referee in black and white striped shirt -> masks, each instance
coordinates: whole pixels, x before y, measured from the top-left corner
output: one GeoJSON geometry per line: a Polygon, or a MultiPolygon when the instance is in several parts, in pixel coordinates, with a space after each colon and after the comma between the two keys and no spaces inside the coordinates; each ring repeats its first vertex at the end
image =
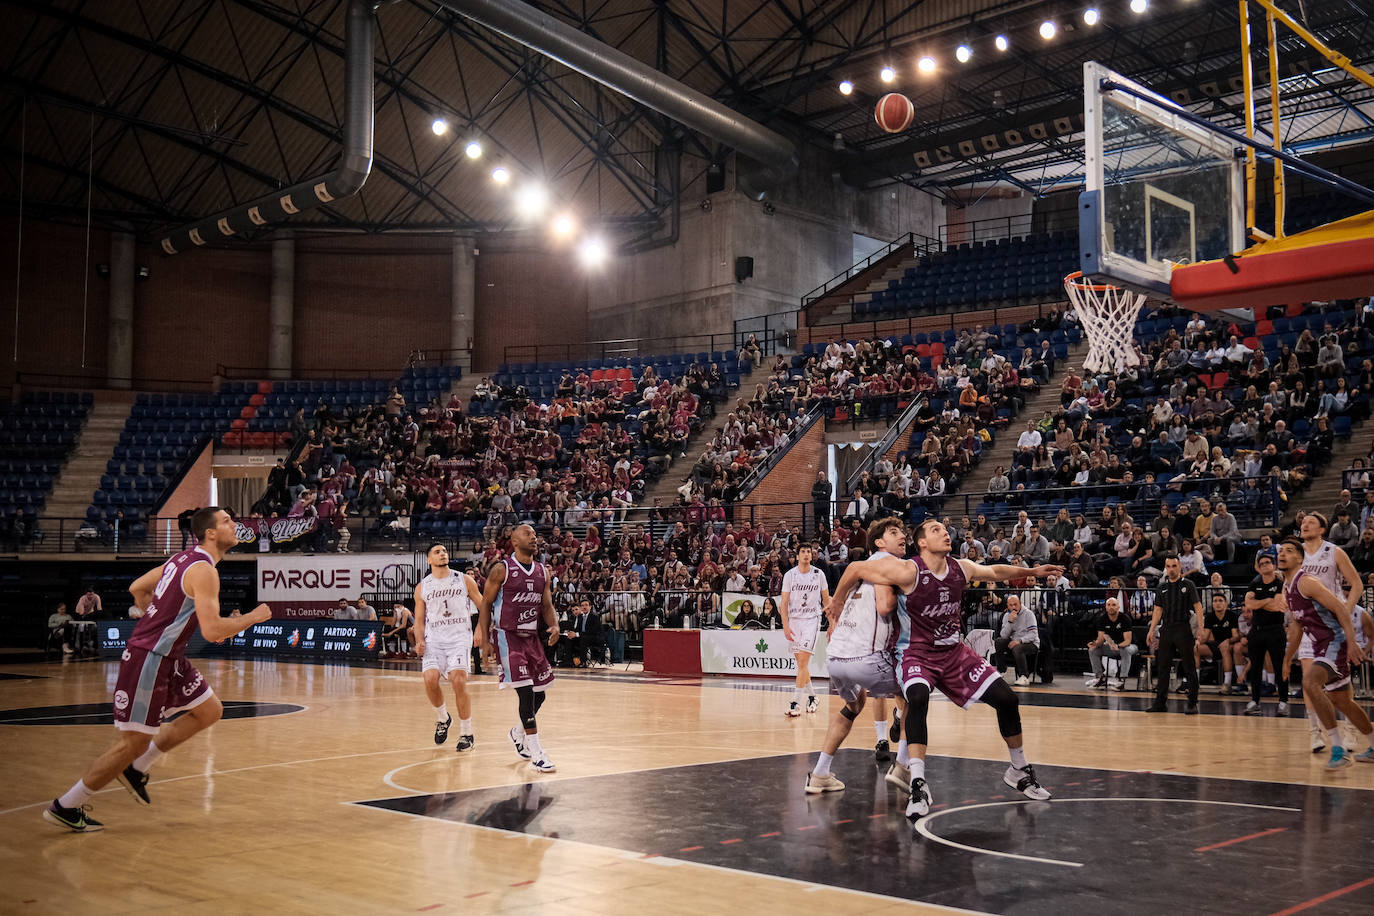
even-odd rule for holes
{"type": "Polygon", "coordinates": [[[1171,668],[1174,658],[1178,659],[1180,677],[1185,683],[1188,701],[1185,711],[1190,716],[1198,713],[1198,679],[1194,657],[1195,625],[1200,626],[1203,610],[1196,586],[1181,576],[1181,565],[1177,556],[1171,555],[1165,560],[1165,576],[1157,586],[1148,640],[1155,651],[1157,684],[1155,700],[1147,712],[1166,712],[1171,668]]]}

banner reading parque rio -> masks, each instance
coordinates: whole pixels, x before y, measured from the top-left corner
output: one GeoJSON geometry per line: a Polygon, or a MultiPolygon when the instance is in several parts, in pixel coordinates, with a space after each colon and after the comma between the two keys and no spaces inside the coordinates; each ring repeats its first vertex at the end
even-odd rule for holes
{"type": "MultiPolygon", "coordinates": [[[[331,617],[340,598],[352,603],[362,596],[380,592],[411,593],[428,566],[407,555],[387,554],[331,554],[327,555],[265,555],[257,558],[257,599],[269,604],[277,618],[298,619],[331,617]]],[[[377,607],[379,615],[390,609],[377,607]]]]}

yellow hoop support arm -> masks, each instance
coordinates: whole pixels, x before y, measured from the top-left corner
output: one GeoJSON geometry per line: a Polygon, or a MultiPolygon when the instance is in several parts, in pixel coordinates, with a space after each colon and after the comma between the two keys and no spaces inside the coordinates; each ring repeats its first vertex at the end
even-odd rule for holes
{"type": "Polygon", "coordinates": [[[1374,88],[1374,77],[1352,63],[1348,57],[1327,47],[1323,42],[1281,9],[1276,6],[1272,0],[1253,0],[1290,29],[1330,62],[1371,88],[1374,88]]]}

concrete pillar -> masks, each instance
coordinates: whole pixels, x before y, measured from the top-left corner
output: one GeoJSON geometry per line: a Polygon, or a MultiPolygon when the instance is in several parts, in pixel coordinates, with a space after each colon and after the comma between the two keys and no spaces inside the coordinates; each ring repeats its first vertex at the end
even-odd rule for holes
{"type": "Polygon", "coordinates": [[[133,233],[115,232],[111,234],[109,318],[108,326],[107,383],[113,388],[130,388],[132,373],[134,289],[135,279],[135,247],[133,233]]]}
{"type": "Polygon", "coordinates": [[[274,378],[289,378],[292,368],[294,325],[295,241],[291,233],[283,232],[273,239],[271,254],[271,275],[268,360],[269,375],[274,378]]]}
{"type": "MultiPolygon", "coordinates": [[[[452,270],[449,349],[462,350],[471,348],[475,329],[475,268],[474,239],[470,236],[455,236],[452,243],[451,272],[452,270]]],[[[464,365],[465,372],[470,370],[470,365],[464,365]]]]}

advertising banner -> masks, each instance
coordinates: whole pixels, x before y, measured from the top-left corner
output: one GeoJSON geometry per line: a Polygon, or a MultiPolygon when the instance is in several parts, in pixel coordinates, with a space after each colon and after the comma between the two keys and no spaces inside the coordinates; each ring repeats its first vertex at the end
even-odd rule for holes
{"type": "MultiPolygon", "coordinates": [[[[701,630],[701,668],[703,673],[787,677],[796,677],[796,663],[782,630],[708,630],[701,630]]],[[[826,655],[827,633],[818,634],[815,650],[808,669],[813,677],[827,677],[826,655]]]]}
{"type": "Polygon", "coordinates": [[[423,561],[417,564],[413,557],[403,554],[330,554],[322,555],[260,556],[257,563],[257,600],[268,602],[275,611],[288,605],[304,606],[322,602],[334,605],[341,597],[352,602],[365,593],[412,591],[427,568],[423,561]]]}
{"type": "Polygon", "coordinates": [[[240,547],[265,553],[271,550],[290,550],[313,540],[318,523],[317,518],[293,517],[276,517],[246,516],[236,520],[236,532],[240,547]]]}
{"type": "MultiPolygon", "coordinates": [[[[383,624],[369,621],[340,621],[294,622],[275,619],[266,623],[258,624],[220,644],[207,643],[197,630],[186,647],[189,656],[215,655],[259,655],[293,657],[376,658],[380,650],[383,624]]],[[[101,658],[119,658],[137,622],[133,620],[99,621],[98,647],[101,658]]]]}
{"type": "Polygon", "coordinates": [[[295,622],[275,620],[256,625],[220,644],[207,644],[202,653],[208,655],[231,654],[325,657],[375,658],[380,650],[382,623],[367,621],[343,621],[295,622]]]}
{"type": "MultiPolygon", "coordinates": [[[[765,596],[754,594],[725,591],[722,595],[722,600],[721,604],[724,621],[727,626],[734,626],[736,617],[740,612],[745,601],[750,601],[756,614],[762,613],[765,596]]],[[[778,603],[775,597],[774,604],[778,603]]]]}

